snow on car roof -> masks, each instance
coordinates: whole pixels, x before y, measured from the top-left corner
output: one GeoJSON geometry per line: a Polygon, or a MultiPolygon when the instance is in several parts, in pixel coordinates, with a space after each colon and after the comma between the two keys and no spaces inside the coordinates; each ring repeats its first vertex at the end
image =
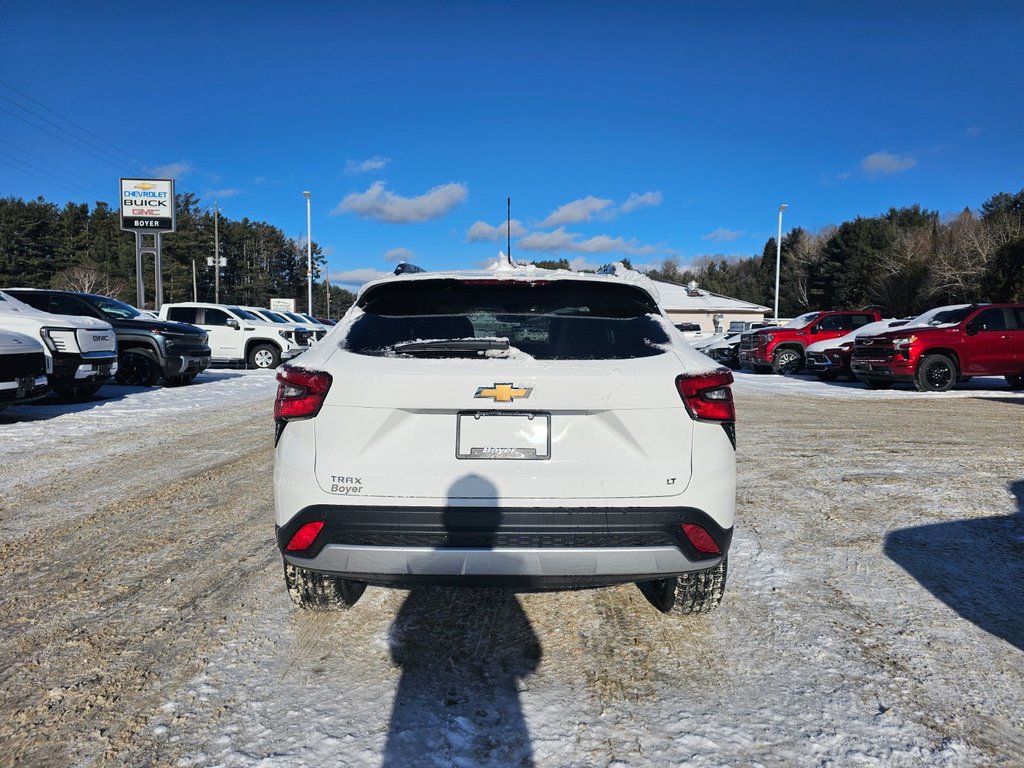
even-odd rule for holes
{"type": "Polygon", "coordinates": [[[863,335],[869,335],[875,333],[880,333],[890,328],[893,324],[901,321],[891,318],[870,323],[860,327],[840,337],[816,342],[809,345],[806,349],[807,352],[818,352],[838,347],[845,343],[852,342],[857,337],[863,335]]]}
{"type": "Polygon", "coordinates": [[[644,290],[658,303],[661,297],[653,281],[642,273],[626,268],[620,261],[599,272],[591,273],[560,269],[554,270],[516,262],[503,252],[499,252],[494,262],[484,269],[406,272],[396,275],[390,275],[365,283],[358,292],[359,297],[375,286],[397,281],[416,281],[446,279],[466,280],[499,278],[503,280],[528,282],[542,280],[579,280],[597,282],[612,281],[634,285],[644,290]]]}

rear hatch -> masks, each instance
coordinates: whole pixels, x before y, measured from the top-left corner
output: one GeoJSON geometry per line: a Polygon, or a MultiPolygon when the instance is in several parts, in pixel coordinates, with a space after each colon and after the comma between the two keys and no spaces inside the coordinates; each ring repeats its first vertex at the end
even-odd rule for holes
{"type": "Polygon", "coordinates": [[[487,283],[436,279],[382,284],[377,292],[361,297],[360,309],[326,367],[334,379],[315,424],[317,481],[324,491],[341,496],[392,498],[396,504],[492,503],[499,498],[523,506],[571,506],[580,501],[599,507],[603,500],[673,497],[683,492],[689,481],[694,426],[674,382],[686,370],[651,295],[633,285],[579,281],[487,283]]]}

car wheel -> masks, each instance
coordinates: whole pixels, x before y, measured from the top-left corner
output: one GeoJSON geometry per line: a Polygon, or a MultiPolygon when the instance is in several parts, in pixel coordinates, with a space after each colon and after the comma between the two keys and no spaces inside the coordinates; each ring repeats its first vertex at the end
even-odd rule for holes
{"type": "Polygon", "coordinates": [[[251,367],[266,369],[276,368],[280,361],[280,353],[275,347],[268,345],[256,345],[250,352],[248,358],[248,362],[251,367]]]}
{"type": "Polygon", "coordinates": [[[344,611],[355,605],[365,591],[367,584],[334,577],[286,563],[284,567],[286,585],[292,602],[304,609],[315,611],[344,611]]]}
{"type": "Polygon", "coordinates": [[[1016,390],[1020,390],[1024,389],[1024,374],[1020,374],[1016,375],[1007,375],[1005,378],[1011,389],[1016,390]]]}
{"type": "Polygon", "coordinates": [[[719,605],[724,595],[727,573],[727,558],[723,558],[719,564],[709,569],[684,573],[672,578],[642,582],[638,582],[637,586],[648,601],[661,612],[670,615],[688,615],[713,612],[719,605]]]}
{"type": "Polygon", "coordinates": [[[64,400],[72,402],[83,402],[89,400],[92,396],[96,394],[102,385],[101,383],[90,383],[88,384],[57,386],[53,387],[54,391],[58,397],[64,400]]]}
{"type": "Polygon", "coordinates": [[[121,352],[118,357],[118,368],[114,378],[120,385],[149,387],[154,386],[160,377],[160,367],[156,357],[151,351],[140,349],[129,349],[121,352]]]}
{"type": "Polygon", "coordinates": [[[919,363],[915,377],[915,385],[918,391],[929,392],[945,392],[952,388],[958,377],[956,366],[949,357],[939,354],[931,354],[924,357],[919,363]]]}
{"type": "Polygon", "coordinates": [[[800,352],[791,348],[787,348],[776,351],[773,357],[773,363],[772,368],[775,373],[780,374],[788,374],[798,372],[803,366],[803,357],[800,352]]]}
{"type": "Polygon", "coordinates": [[[873,379],[869,378],[867,379],[863,379],[864,384],[870,389],[877,390],[890,389],[893,385],[892,381],[884,379],[873,379]]]}
{"type": "Polygon", "coordinates": [[[195,373],[190,373],[186,374],[181,374],[168,377],[165,379],[167,386],[175,387],[187,385],[193,381],[197,374],[195,373]]]}

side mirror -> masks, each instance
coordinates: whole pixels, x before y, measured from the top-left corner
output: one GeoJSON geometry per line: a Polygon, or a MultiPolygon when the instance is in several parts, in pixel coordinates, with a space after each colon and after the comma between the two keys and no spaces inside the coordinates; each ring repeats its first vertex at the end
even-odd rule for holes
{"type": "Polygon", "coordinates": [[[237,319],[233,318],[228,318],[226,321],[226,326],[233,328],[236,330],[240,330],[240,325],[237,319]]]}
{"type": "Polygon", "coordinates": [[[982,329],[982,325],[980,321],[975,320],[967,324],[965,331],[968,336],[971,336],[975,335],[982,329]]]}
{"type": "Polygon", "coordinates": [[[816,334],[820,329],[818,325],[814,325],[809,328],[809,332],[812,334],[816,334]]]}

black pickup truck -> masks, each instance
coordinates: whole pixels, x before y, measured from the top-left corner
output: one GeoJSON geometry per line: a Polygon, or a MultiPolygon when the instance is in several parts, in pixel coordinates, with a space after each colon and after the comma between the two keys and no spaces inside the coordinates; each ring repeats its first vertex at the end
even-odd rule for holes
{"type": "Polygon", "coordinates": [[[25,303],[40,310],[56,314],[95,317],[112,324],[117,338],[118,367],[115,377],[119,384],[137,386],[154,386],[161,377],[171,386],[187,384],[210,365],[211,352],[205,331],[189,324],[164,321],[116,299],[90,293],[44,289],[11,288],[4,291],[25,303]]]}

